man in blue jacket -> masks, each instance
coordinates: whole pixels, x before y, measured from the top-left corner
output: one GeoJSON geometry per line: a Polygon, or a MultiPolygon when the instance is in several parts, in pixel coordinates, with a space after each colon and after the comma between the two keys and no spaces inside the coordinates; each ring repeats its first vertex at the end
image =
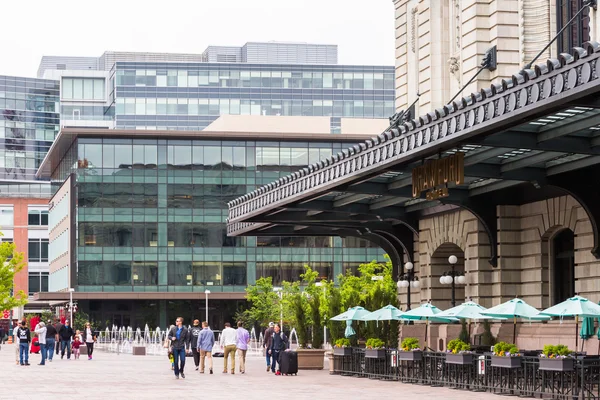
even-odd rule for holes
{"type": "Polygon", "coordinates": [[[202,323],[202,331],[198,334],[197,348],[200,352],[200,373],[204,373],[205,365],[205,358],[208,358],[209,369],[209,373],[213,375],[213,369],[212,350],[215,342],[214,337],[214,332],[209,328],[207,320],[202,323]]]}

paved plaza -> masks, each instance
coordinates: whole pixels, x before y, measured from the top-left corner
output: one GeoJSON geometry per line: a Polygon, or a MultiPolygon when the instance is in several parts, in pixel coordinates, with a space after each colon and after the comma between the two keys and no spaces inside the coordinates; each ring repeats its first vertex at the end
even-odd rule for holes
{"type": "Polygon", "coordinates": [[[359,396],[364,399],[384,398],[392,395],[410,399],[434,395],[444,399],[498,399],[495,395],[367,379],[329,375],[328,371],[300,371],[297,376],[275,376],[266,372],[262,356],[252,356],[247,360],[246,375],[222,375],[223,358],[215,358],[215,375],[199,374],[194,370],[193,359],[187,358],[186,379],[175,380],[166,357],[121,355],[97,351],[93,361],[85,359],[67,361],[56,358],[45,366],[38,366],[40,355],[30,356],[31,367],[22,367],[14,364],[14,345],[3,345],[0,354],[4,374],[3,381],[5,389],[0,394],[0,399],[39,399],[54,394],[63,394],[88,400],[97,399],[133,399],[164,399],[179,395],[184,397],[197,396],[214,399],[238,397],[263,400],[272,395],[287,399],[341,399],[359,396]]]}

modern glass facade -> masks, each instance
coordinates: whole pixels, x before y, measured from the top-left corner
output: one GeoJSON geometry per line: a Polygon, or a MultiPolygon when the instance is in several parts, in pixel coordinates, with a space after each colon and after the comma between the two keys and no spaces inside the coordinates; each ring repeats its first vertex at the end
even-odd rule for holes
{"type": "Polygon", "coordinates": [[[361,240],[324,237],[246,237],[226,237],[227,202],[256,188],[340,151],[351,144],[346,143],[138,139],[88,138],[79,137],[52,176],[52,181],[60,185],[70,173],[75,173],[77,196],[77,291],[99,292],[130,291],[179,292],[202,292],[209,287],[211,291],[244,292],[246,284],[253,284],[258,277],[271,275],[276,285],[285,280],[298,280],[304,264],[312,265],[323,278],[332,278],[346,269],[372,259],[382,259],[382,251],[361,240]]]}
{"type": "Polygon", "coordinates": [[[111,79],[114,83],[115,91],[113,95],[117,128],[130,129],[157,129],[202,130],[221,115],[231,114],[238,115],[328,116],[334,118],[386,118],[394,113],[394,67],[376,66],[252,64],[234,63],[167,63],[117,62],[111,73],[111,79]]]}
{"type": "Polygon", "coordinates": [[[59,129],[59,82],[52,80],[0,76],[0,180],[34,180],[36,171],[51,145],[59,129]]]}

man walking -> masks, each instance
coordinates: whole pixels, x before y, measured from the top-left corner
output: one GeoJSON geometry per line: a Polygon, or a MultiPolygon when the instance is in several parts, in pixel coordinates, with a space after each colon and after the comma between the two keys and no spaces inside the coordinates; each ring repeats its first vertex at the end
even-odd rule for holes
{"type": "Polygon", "coordinates": [[[55,318],[55,321],[54,326],[57,333],[56,338],[56,350],[55,348],[56,355],[59,355],[61,344],[60,336],[58,334],[62,328],[64,326],[63,325],[58,318],[55,318]]]}
{"type": "Polygon", "coordinates": [[[250,338],[249,332],[244,328],[242,322],[238,320],[237,327],[237,340],[236,345],[239,358],[239,366],[241,374],[245,374],[245,365],[246,355],[250,338]]]}
{"type": "MultiPolygon", "coordinates": [[[[52,362],[53,357],[55,349],[55,347],[57,332],[54,326],[52,325],[51,320],[48,319],[46,327],[46,338],[45,336],[46,344],[45,349],[46,353],[46,357],[47,361],[52,362]]],[[[41,350],[44,351],[44,349],[41,350]]]]}
{"type": "Polygon", "coordinates": [[[168,335],[168,337],[171,342],[171,347],[174,359],[174,373],[177,380],[181,374],[181,378],[185,379],[184,368],[185,366],[186,348],[189,341],[189,332],[183,325],[183,318],[179,316],[176,320],[176,326],[171,329],[168,335]]]}
{"type": "Polygon", "coordinates": [[[190,343],[194,361],[195,365],[196,372],[199,368],[200,354],[197,347],[198,345],[198,341],[199,335],[202,330],[199,320],[195,319],[193,325],[190,329],[190,343]]]}
{"type": "Polygon", "coordinates": [[[231,328],[231,324],[227,322],[224,329],[221,334],[220,344],[224,352],[224,364],[223,373],[227,373],[228,361],[228,355],[231,359],[231,374],[235,374],[235,358],[237,338],[237,331],[231,328]]]}
{"type": "Polygon", "coordinates": [[[208,358],[209,369],[209,373],[213,375],[213,366],[212,351],[214,344],[214,334],[212,330],[208,327],[208,322],[204,321],[202,324],[202,329],[199,334],[197,344],[197,348],[200,352],[200,373],[204,373],[205,367],[205,358],[208,358]]]}
{"type": "MultiPolygon", "coordinates": [[[[275,324],[274,328],[274,332],[273,336],[270,350],[272,357],[271,371],[276,374],[276,363],[279,364],[280,362],[280,353],[286,349],[288,340],[286,336],[280,329],[279,325],[275,324]]],[[[277,375],[280,375],[280,371],[277,371],[277,375]]]]}
{"type": "Polygon", "coordinates": [[[61,347],[61,359],[63,359],[66,351],[67,355],[67,359],[70,360],[71,352],[71,340],[74,334],[73,330],[70,325],[70,321],[66,320],[64,325],[62,325],[58,333],[60,339],[61,347]]]}
{"type": "Polygon", "coordinates": [[[268,373],[271,369],[271,358],[270,349],[274,332],[274,324],[273,322],[269,322],[269,326],[266,330],[264,334],[264,339],[263,348],[265,349],[265,353],[267,366],[266,370],[268,373]]]}
{"type": "Polygon", "coordinates": [[[19,361],[21,366],[26,365],[24,366],[29,366],[29,344],[31,341],[31,336],[29,328],[27,328],[27,324],[26,320],[23,320],[17,332],[17,337],[19,340],[19,361]]]}
{"type": "Polygon", "coordinates": [[[41,361],[38,365],[44,365],[47,357],[46,340],[47,333],[47,329],[43,321],[37,324],[34,329],[35,332],[38,336],[38,340],[40,348],[41,357],[41,361]]]}

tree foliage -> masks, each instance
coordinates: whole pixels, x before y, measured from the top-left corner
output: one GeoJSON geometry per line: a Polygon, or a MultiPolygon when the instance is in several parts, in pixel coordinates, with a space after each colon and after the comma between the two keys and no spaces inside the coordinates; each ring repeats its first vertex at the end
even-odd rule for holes
{"type": "Polygon", "coordinates": [[[279,320],[280,300],[279,295],[273,291],[272,277],[261,277],[256,281],[255,285],[249,285],[246,289],[246,298],[250,304],[250,308],[242,312],[237,314],[238,319],[249,325],[253,325],[257,324],[261,326],[266,326],[269,322],[279,320]]]}
{"type": "Polygon", "coordinates": [[[22,270],[24,266],[24,253],[15,251],[15,243],[4,242],[0,244],[0,293],[2,308],[4,310],[8,310],[25,305],[27,302],[27,295],[23,290],[13,293],[14,285],[14,280],[15,274],[22,270]]]}

